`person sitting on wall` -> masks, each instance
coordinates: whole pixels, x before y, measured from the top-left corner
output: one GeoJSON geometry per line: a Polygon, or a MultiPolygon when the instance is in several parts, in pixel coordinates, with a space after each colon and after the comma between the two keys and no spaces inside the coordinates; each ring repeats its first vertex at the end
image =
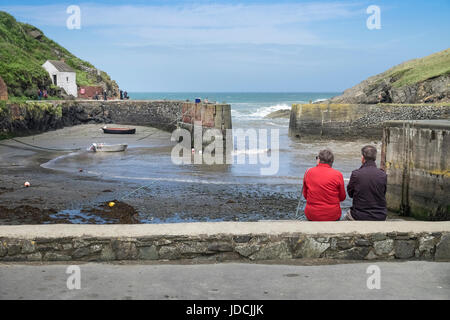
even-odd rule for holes
{"type": "Polygon", "coordinates": [[[382,170],[377,168],[376,162],[377,149],[373,146],[368,145],[362,148],[361,152],[362,154],[361,158],[362,166],[357,170],[353,171],[347,188],[348,195],[353,199],[353,205],[342,220],[351,221],[359,220],[372,221],[385,221],[387,216],[386,196],[387,180],[387,174],[382,170]]]}
{"type": "Polygon", "coordinates": [[[332,168],[334,156],[331,150],[322,150],[316,158],[317,162],[317,166],[308,170],[305,174],[303,182],[303,195],[307,203],[305,210],[305,215],[309,221],[339,221],[342,214],[340,203],[346,199],[345,187],[342,173],[332,168]]]}

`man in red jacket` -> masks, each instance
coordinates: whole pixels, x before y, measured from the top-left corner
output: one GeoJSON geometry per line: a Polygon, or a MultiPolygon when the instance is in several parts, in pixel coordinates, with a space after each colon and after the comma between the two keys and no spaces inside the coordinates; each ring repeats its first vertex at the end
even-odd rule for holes
{"type": "Polygon", "coordinates": [[[305,210],[305,215],[309,221],[339,221],[341,217],[341,210],[340,203],[346,199],[346,192],[342,173],[332,168],[334,157],[333,153],[329,150],[321,150],[317,158],[317,166],[308,170],[305,174],[303,182],[303,195],[307,202],[305,210]]]}

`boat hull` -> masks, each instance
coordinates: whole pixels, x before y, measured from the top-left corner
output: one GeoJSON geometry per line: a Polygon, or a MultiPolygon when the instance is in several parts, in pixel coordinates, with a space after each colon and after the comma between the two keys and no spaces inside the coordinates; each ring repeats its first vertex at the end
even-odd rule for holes
{"type": "Polygon", "coordinates": [[[129,145],[123,144],[114,145],[94,144],[93,144],[90,149],[90,151],[97,152],[122,152],[126,150],[128,146],[129,145]]]}
{"type": "Polygon", "coordinates": [[[102,128],[103,132],[106,134],[134,134],[136,133],[136,129],[134,128],[102,128]]]}

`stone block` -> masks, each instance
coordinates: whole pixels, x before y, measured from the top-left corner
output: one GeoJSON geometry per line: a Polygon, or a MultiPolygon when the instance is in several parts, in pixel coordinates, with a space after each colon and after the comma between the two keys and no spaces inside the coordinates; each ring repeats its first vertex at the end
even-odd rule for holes
{"type": "Polygon", "coordinates": [[[362,246],[367,247],[371,245],[370,241],[366,239],[362,238],[358,238],[360,239],[356,239],[355,244],[357,246],[362,246]]]}
{"type": "Polygon", "coordinates": [[[3,242],[4,241],[0,241],[0,257],[3,257],[7,255],[8,251],[7,247],[6,246],[3,242]]]}
{"type": "Polygon", "coordinates": [[[393,254],[394,248],[394,240],[390,239],[385,239],[387,240],[377,241],[374,244],[374,248],[375,252],[378,256],[391,255],[393,254]]]}
{"type": "Polygon", "coordinates": [[[401,259],[408,259],[414,257],[415,253],[416,246],[416,242],[413,240],[396,240],[394,244],[395,256],[396,258],[401,259]]]}
{"type": "Polygon", "coordinates": [[[42,259],[42,254],[39,252],[35,252],[37,253],[28,254],[27,257],[27,261],[41,261],[42,259]]]}
{"type": "Polygon", "coordinates": [[[336,244],[337,248],[340,250],[345,250],[349,249],[353,247],[351,240],[338,240],[336,244]]]}
{"type": "Polygon", "coordinates": [[[21,244],[21,253],[26,254],[32,253],[36,251],[36,245],[35,241],[29,240],[23,240],[21,244]]]}
{"type": "Polygon", "coordinates": [[[72,249],[72,244],[68,243],[63,244],[61,246],[63,251],[64,250],[68,250],[72,249]]]}
{"type": "Polygon", "coordinates": [[[159,258],[165,260],[173,260],[182,258],[182,254],[180,250],[177,246],[164,246],[160,248],[159,253],[159,258]]]}
{"type": "Polygon", "coordinates": [[[336,259],[349,260],[364,260],[370,252],[370,248],[368,247],[354,247],[347,250],[340,251],[327,254],[327,257],[331,257],[336,259]]]}
{"type": "Polygon", "coordinates": [[[252,238],[252,237],[248,235],[249,236],[237,236],[233,237],[233,241],[236,243],[248,243],[252,238]]]}
{"type": "Polygon", "coordinates": [[[450,259],[450,234],[444,234],[439,242],[436,247],[435,260],[441,261],[449,261],[450,259]]]}
{"type": "Polygon", "coordinates": [[[244,257],[248,257],[255,253],[260,249],[260,245],[259,245],[255,243],[246,243],[248,244],[244,244],[236,245],[234,249],[234,250],[242,256],[244,257]]]}
{"type": "Polygon", "coordinates": [[[116,259],[121,260],[133,260],[137,258],[138,254],[137,247],[136,249],[136,244],[133,242],[127,241],[115,240],[113,241],[112,242],[112,248],[115,253],[115,255],[116,259]]]}
{"type": "Polygon", "coordinates": [[[159,258],[159,256],[158,251],[156,246],[153,245],[149,247],[140,247],[139,250],[139,259],[146,260],[158,260],[159,258]]]}
{"type": "Polygon", "coordinates": [[[330,247],[330,243],[325,243],[319,242],[315,240],[312,238],[305,238],[300,244],[298,249],[294,252],[294,258],[320,258],[323,253],[330,247]]]}
{"type": "Polygon", "coordinates": [[[283,241],[273,243],[269,243],[263,246],[255,253],[250,256],[250,260],[283,260],[292,259],[292,254],[287,243],[283,241]]]}
{"type": "Polygon", "coordinates": [[[230,243],[224,242],[216,242],[209,245],[208,246],[208,251],[228,252],[232,252],[233,251],[233,247],[230,243]]]}
{"type": "Polygon", "coordinates": [[[432,258],[435,250],[436,243],[436,239],[432,236],[424,236],[419,239],[419,247],[418,247],[416,256],[419,257],[427,258],[428,259],[432,258]]]}
{"type": "Polygon", "coordinates": [[[75,249],[89,246],[90,243],[87,241],[83,239],[75,239],[73,242],[73,248],[75,248],[75,249]]]}
{"type": "Polygon", "coordinates": [[[116,257],[114,251],[110,245],[106,245],[108,246],[104,246],[101,252],[100,256],[100,260],[105,261],[112,261],[116,259],[116,257]]]}
{"type": "Polygon", "coordinates": [[[7,243],[8,253],[9,256],[12,256],[20,254],[21,250],[21,247],[20,243],[16,242],[9,242],[11,243],[7,243]]]}
{"type": "Polygon", "coordinates": [[[101,252],[103,248],[103,246],[99,244],[94,244],[89,247],[89,253],[93,254],[101,252]]]}
{"type": "Polygon", "coordinates": [[[90,249],[87,247],[80,247],[82,248],[75,249],[72,255],[74,259],[80,259],[89,255],[90,253],[90,249]]]}
{"type": "Polygon", "coordinates": [[[374,234],[370,236],[371,240],[375,242],[376,241],[381,241],[387,239],[387,238],[386,234],[381,233],[377,233],[375,234],[374,234]]]}
{"type": "Polygon", "coordinates": [[[378,258],[378,257],[375,253],[373,249],[371,249],[365,258],[367,260],[374,260],[378,258]]]}

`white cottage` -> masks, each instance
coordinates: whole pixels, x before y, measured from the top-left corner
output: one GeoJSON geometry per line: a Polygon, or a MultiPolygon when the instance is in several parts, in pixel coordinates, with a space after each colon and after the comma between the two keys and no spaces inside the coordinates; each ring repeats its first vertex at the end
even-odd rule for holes
{"type": "Polygon", "coordinates": [[[77,93],[76,74],[75,70],[74,70],[63,61],[47,60],[42,66],[49,74],[54,85],[64,89],[68,95],[73,95],[71,96],[77,97],[77,93]]]}

